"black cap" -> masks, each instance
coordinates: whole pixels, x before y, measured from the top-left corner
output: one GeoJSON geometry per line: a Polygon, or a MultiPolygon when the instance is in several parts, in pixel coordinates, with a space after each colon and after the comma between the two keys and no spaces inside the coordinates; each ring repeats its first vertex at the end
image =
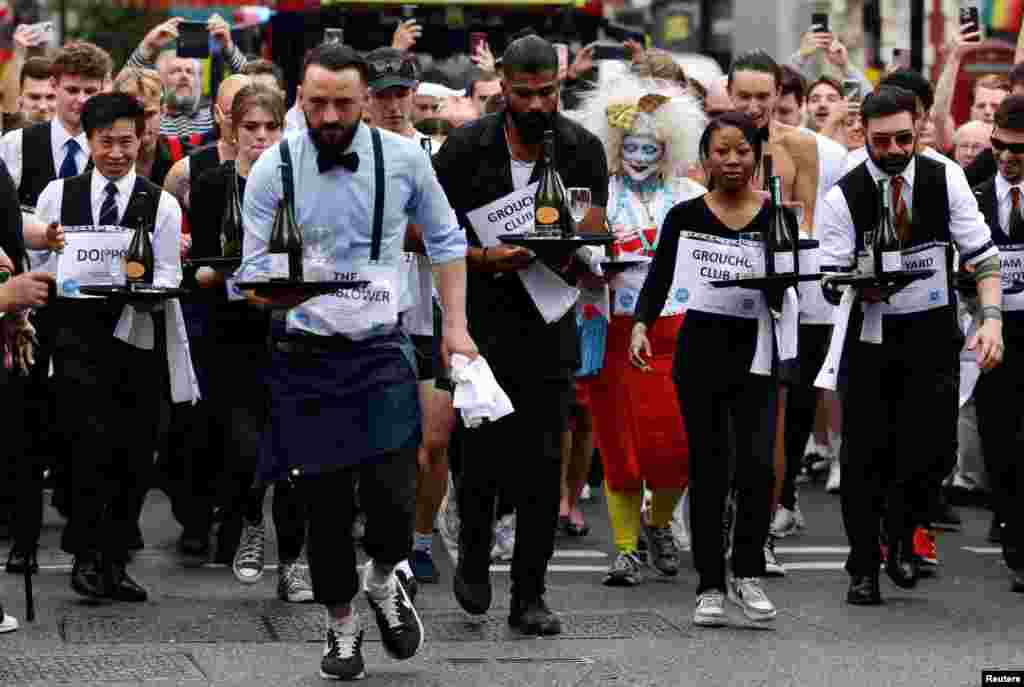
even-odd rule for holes
{"type": "Polygon", "coordinates": [[[416,88],[418,82],[416,65],[404,52],[393,48],[379,48],[368,53],[365,58],[369,67],[368,76],[368,85],[371,90],[382,90],[394,87],[416,88]]]}

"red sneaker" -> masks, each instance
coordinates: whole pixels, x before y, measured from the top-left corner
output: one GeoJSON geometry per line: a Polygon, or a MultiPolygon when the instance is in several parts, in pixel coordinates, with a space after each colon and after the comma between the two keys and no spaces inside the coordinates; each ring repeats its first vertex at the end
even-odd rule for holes
{"type": "Polygon", "coordinates": [[[937,554],[936,539],[934,535],[931,531],[924,528],[917,528],[914,533],[913,540],[913,553],[918,558],[921,563],[931,566],[937,566],[939,563],[937,554]]]}

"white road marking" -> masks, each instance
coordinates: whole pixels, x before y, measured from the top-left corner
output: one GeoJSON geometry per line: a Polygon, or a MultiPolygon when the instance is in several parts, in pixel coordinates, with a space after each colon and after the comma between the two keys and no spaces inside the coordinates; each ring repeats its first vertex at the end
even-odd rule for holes
{"type": "Polygon", "coordinates": [[[1002,547],[978,547],[966,546],[961,549],[974,553],[979,554],[1002,554],[1002,547]]]}
{"type": "Polygon", "coordinates": [[[833,547],[827,546],[776,546],[774,551],[778,554],[803,555],[840,554],[844,555],[849,554],[850,548],[847,546],[837,546],[833,547]]]}

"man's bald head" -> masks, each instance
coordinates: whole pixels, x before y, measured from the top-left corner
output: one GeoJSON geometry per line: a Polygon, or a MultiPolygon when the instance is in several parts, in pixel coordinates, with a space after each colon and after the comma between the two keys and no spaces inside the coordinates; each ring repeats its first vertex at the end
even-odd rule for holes
{"type": "Polygon", "coordinates": [[[980,120],[974,120],[966,123],[956,130],[953,137],[954,149],[954,157],[957,163],[964,167],[970,165],[979,153],[991,146],[990,142],[993,130],[993,125],[980,120]]]}
{"type": "Polygon", "coordinates": [[[233,135],[230,115],[234,98],[241,89],[251,84],[252,80],[250,76],[239,74],[233,74],[224,79],[219,86],[214,111],[215,120],[220,129],[222,138],[231,138],[233,135]]]}
{"type": "Polygon", "coordinates": [[[734,108],[728,93],[728,77],[724,76],[723,77],[712,80],[707,89],[707,94],[704,102],[706,114],[710,120],[734,108]]]}

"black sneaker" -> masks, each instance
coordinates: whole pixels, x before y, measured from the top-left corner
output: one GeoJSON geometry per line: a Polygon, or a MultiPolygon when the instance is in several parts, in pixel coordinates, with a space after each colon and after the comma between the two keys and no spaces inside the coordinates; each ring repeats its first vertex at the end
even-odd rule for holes
{"type": "Polygon", "coordinates": [[[345,634],[337,632],[328,626],[320,670],[320,676],[325,679],[350,681],[365,678],[365,667],[361,651],[365,632],[361,628],[354,634],[345,634]]]}
{"type": "Polygon", "coordinates": [[[364,574],[364,591],[369,604],[374,613],[381,635],[381,639],[386,653],[393,658],[399,660],[409,659],[417,653],[423,642],[423,626],[416,610],[409,597],[405,584],[399,576],[393,576],[392,591],[383,599],[379,600],[370,593],[367,587],[372,562],[367,564],[367,568],[364,574]]]}
{"type": "Polygon", "coordinates": [[[559,616],[548,608],[543,597],[521,600],[513,594],[510,613],[508,621],[510,626],[517,629],[525,635],[556,635],[562,633],[562,625],[559,616]]]}

